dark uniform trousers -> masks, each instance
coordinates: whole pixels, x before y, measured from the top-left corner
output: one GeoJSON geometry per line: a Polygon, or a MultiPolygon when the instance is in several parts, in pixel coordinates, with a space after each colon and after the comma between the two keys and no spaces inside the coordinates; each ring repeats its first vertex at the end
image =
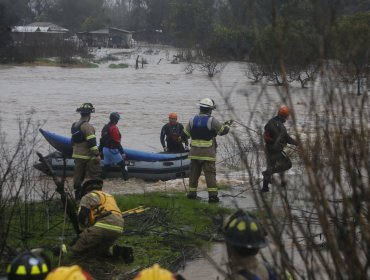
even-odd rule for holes
{"type": "Polygon", "coordinates": [[[100,161],[96,160],[95,158],[91,159],[80,159],[74,158],[75,164],[74,176],[73,180],[74,184],[74,189],[76,190],[80,190],[83,182],[86,176],[86,172],[89,175],[90,179],[102,179],[102,170],[100,165],[100,161]]]}
{"type": "Polygon", "coordinates": [[[78,239],[76,243],[71,246],[70,249],[73,253],[78,254],[86,254],[103,255],[108,253],[109,249],[122,234],[118,232],[97,227],[92,226],[86,229],[80,234],[78,239]]]}
{"type": "Polygon", "coordinates": [[[189,186],[191,187],[190,192],[196,194],[196,190],[198,186],[198,180],[203,170],[205,177],[208,190],[209,196],[217,196],[218,194],[217,190],[216,171],[216,166],[215,161],[209,161],[203,160],[191,159],[190,167],[189,182],[189,186]]]}
{"type": "Polygon", "coordinates": [[[268,178],[270,181],[272,174],[278,173],[282,173],[287,170],[288,170],[292,167],[292,163],[291,161],[284,151],[279,152],[268,150],[270,149],[265,149],[266,158],[267,162],[267,168],[265,172],[264,173],[268,178]]]}

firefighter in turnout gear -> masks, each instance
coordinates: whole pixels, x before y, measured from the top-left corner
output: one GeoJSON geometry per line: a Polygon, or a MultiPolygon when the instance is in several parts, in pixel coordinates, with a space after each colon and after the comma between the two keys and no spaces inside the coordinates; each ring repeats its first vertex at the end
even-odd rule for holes
{"type": "Polygon", "coordinates": [[[92,276],[86,271],[81,268],[81,267],[77,265],[74,265],[70,266],[63,266],[57,267],[50,272],[47,276],[45,280],[93,280],[92,276]]]}
{"type": "Polygon", "coordinates": [[[75,167],[73,181],[76,199],[81,198],[81,186],[85,178],[86,174],[92,179],[101,179],[100,153],[99,155],[94,127],[89,123],[91,114],[95,112],[95,109],[91,103],[83,103],[76,111],[80,113],[81,117],[79,121],[74,123],[71,128],[73,151],[72,158],[74,158],[75,163],[75,167]]]}
{"type": "Polygon", "coordinates": [[[215,110],[215,104],[213,100],[209,98],[203,98],[199,104],[200,110],[199,114],[190,119],[183,132],[182,137],[184,139],[191,138],[191,146],[189,154],[189,160],[191,158],[189,180],[189,192],[186,196],[190,199],[196,199],[197,195],[198,180],[203,170],[208,190],[209,202],[219,202],[217,185],[216,180],[216,143],[215,138],[219,135],[225,135],[229,132],[231,121],[222,124],[215,118],[211,116],[213,108],[215,110]]]}
{"type": "Polygon", "coordinates": [[[284,124],[290,114],[289,109],[287,106],[284,105],[279,108],[277,116],[276,116],[268,121],[264,128],[264,136],[266,161],[267,165],[267,169],[262,172],[263,176],[263,186],[260,192],[269,192],[269,187],[267,186],[271,183],[272,175],[275,173],[280,173],[282,184],[282,186],[285,186],[284,176],[284,172],[292,167],[292,163],[287,155],[283,150],[286,144],[297,145],[297,142],[289,136],[285,127],[284,124]]]}
{"type": "Polygon", "coordinates": [[[97,254],[105,256],[121,256],[127,264],[133,261],[133,256],[131,248],[114,245],[115,241],[122,235],[124,222],[121,211],[118,206],[113,196],[107,193],[102,191],[103,181],[101,180],[89,180],[84,183],[82,187],[82,193],[83,197],[81,199],[78,214],[79,223],[82,231],[73,245],[70,246],[69,250],[75,254],[91,254],[95,256],[97,254]]]}
{"type": "Polygon", "coordinates": [[[103,164],[104,162],[103,171],[103,176],[104,180],[107,177],[108,171],[112,164],[119,166],[121,170],[122,177],[126,182],[128,179],[128,173],[127,168],[125,164],[125,160],[126,156],[121,143],[121,134],[117,125],[118,121],[121,119],[120,115],[116,112],[112,112],[110,115],[110,119],[109,123],[104,126],[101,133],[100,146],[99,145],[100,152],[104,154],[103,164]]]}
{"type": "Polygon", "coordinates": [[[173,112],[169,114],[169,122],[162,127],[160,136],[160,140],[162,145],[165,152],[174,153],[180,153],[185,152],[185,150],[188,150],[188,143],[187,138],[185,142],[186,149],[184,149],[184,147],[181,140],[181,136],[184,128],[182,124],[178,122],[177,121],[177,114],[173,112]]]}
{"type": "Polygon", "coordinates": [[[230,277],[227,279],[240,280],[248,279],[267,280],[277,279],[274,271],[268,264],[259,261],[256,256],[260,249],[267,246],[267,241],[263,230],[257,221],[253,216],[243,212],[242,210],[238,210],[238,211],[225,220],[223,229],[229,261],[228,265],[230,270],[230,277]]]}

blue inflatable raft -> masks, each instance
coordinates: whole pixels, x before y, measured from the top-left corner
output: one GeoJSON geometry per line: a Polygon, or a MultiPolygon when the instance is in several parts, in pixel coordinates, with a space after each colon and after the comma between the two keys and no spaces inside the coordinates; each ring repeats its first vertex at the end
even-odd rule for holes
{"type": "MultiPolygon", "coordinates": [[[[145,152],[132,149],[124,148],[126,155],[126,162],[128,169],[129,177],[141,178],[145,180],[170,180],[172,179],[188,177],[189,173],[190,161],[188,158],[188,153],[169,154],[145,152]]],[[[72,153],[72,148],[71,139],[42,129],[39,129],[41,133],[51,146],[53,146],[58,152],[50,153],[46,158],[57,175],[61,175],[64,171],[69,176],[73,175],[74,165],[74,160],[71,159],[72,153]]],[[[121,177],[120,169],[116,166],[112,166],[108,173],[108,177],[121,177]]],[[[40,162],[33,166],[41,171],[47,172],[40,162]]]]}

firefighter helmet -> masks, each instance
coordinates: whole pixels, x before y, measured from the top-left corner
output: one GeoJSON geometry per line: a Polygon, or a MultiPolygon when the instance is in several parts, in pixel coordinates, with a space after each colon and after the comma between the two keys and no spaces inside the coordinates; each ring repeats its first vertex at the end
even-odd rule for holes
{"type": "Polygon", "coordinates": [[[110,115],[110,117],[109,117],[111,122],[116,123],[114,124],[118,123],[118,122],[121,118],[119,114],[120,113],[114,112],[113,111],[110,115]]]}
{"type": "Polygon", "coordinates": [[[205,98],[201,100],[198,105],[201,107],[206,108],[215,109],[216,107],[216,105],[213,99],[209,98],[205,98]]]}
{"type": "Polygon", "coordinates": [[[241,210],[239,210],[229,218],[225,221],[224,230],[225,240],[227,244],[237,247],[252,249],[262,248],[267,246],[267,242],[265,238],[265,234],[262,228],[257,221],[252,215],[245,213],[241,210]]]}
{"type": "Polygon", "coordinates": [[[87,181],[83,183],[82,188],[82,195],[84,195],[93,190],[101,190],[103,186],[103,180],[97,179],[93,179],[91,180],[87,180],[87,181]]]}
{"type": "Polygon", "coordinates": [[[167,270],[162,268],[157,264],[152,265],[154,266],[145,269],[140,272],[139,273],[134,279],[135,280],[174,280],[176,279],[174,274],[167,270]]]}
{"type": "Polygon", "coordinates": [[[92,104],[93,103],[83,103],[80,107],[76,109],[76,112],[78,112],[82,114],[86,114],[95,113],[95,109],[92,104]]]}
{"type": "Polygon", "coordinates": [[[278,115],[281,117],[282,117],[286,119],[288,118],[290,114],[290,110],[289,109],[286,105],[282,105],[279,109],[278,111],[278,115]]]}
{"type": "Polygon", "coordinates": [[[58,267],[51,271],[45,279],[46,280],[93,280],[92,276],[87,272],[77,265],[75,265],[68,267],[64,266],[58,267]]]}
{"type": "Polygon", "coordinates": [[[7,279],[12,280],[19,280],[23,279],[36,280],[40,280],[44,279],[48,273],[49,269],[44,259],[37,255],[28,251],[23,253],[14,259],[8,267],[7,270],[7,279]]]}

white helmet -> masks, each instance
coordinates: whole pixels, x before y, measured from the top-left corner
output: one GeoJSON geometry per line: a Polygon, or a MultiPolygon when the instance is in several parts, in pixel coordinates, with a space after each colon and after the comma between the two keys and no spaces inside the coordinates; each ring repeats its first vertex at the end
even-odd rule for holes
{"type": "Polygon", "coordinates": [[[215,109],[216,107],[216,105],[214,101],[212,100],[214,99],[209,98],[205,98],[203,99],[202,99],[198,105],[201,107],[215,109]]]}

